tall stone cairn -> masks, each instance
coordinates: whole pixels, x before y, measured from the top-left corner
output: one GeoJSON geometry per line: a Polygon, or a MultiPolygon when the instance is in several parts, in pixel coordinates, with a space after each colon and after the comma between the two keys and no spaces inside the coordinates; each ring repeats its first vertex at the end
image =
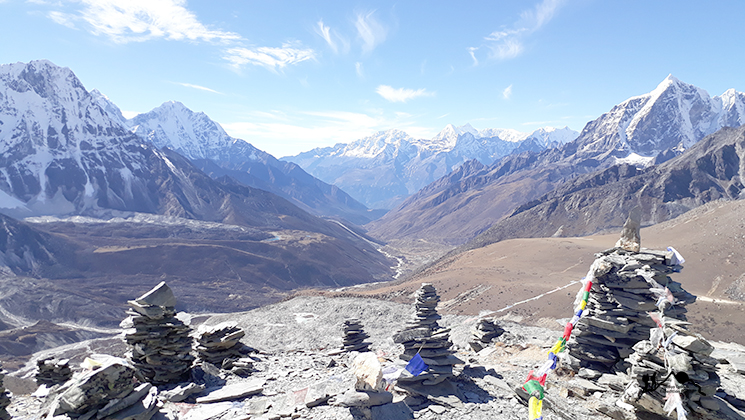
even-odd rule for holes
{"type": "Polygon", "coordinates": [[[191,328],[175,317],[175,310],[176,300],[171,289],[162,281],[153,289],[135,300],[127,302],[131,308],[127,313],[131,317],[123,322],[123,326],[133,326],[135,331],[125,334],[125,341],[131,346],[130,358],[136,369],[138,377],[142,380],[156,385],[182,381],[188,374],[195,358],[191,355],[192,339],[189,335],[191,328]]]}
{"type": "Polygon", "coordinates": [[[649,250],[641,248],[639,230],[638,213],[633,212],[626,223],[621,238],[614,248],[598,253],[588,273],[593,282],[582,318],[578,321],[567,347],[570,365],[575,371],[582,367],[603,371],[625,371],[629,364],[623,360],[634,352],[633,347],[638,342],[649,338],[651,329],[657,326],[648,313],[656,310],[660,296],[669,294],[676,303],[666,311],[665,316],[671,319],[685,321],[685,305],[695,301],[695,297],[684,290],[679,283],[672,280],[668,275],[683,269],[674,251],[649,250]]]}
{"type": "Polygon", "coordinates": [[[437,312],[436,307],[440,299],[433,285],[429,283],[423,283],[421,287],[416,293],[415,308],[416,312],[412,320],[408,322],[406,328],[394,336],[394,342],[403,344],[404,352],[399,358],[409,362],[418,352],[428,366],[427,370],[417,376],[407,375],[406,371],[398,380],[398,385],[404,387],[408,383],[420,383],[424,385],[435,385],[453,377],[452,366],[464,363],[454,355],[455,351],[451,350],[452,343],[449,339],[450,329],[442,329],[437,322],[441,317],[437,312]]]}
{"type": "Polygon", "coordinates": [[[7,411],[7,408],[10,404],[10,399],[7,391],[4,386],[4,380],[5,374],[0,365],[0,420],[9,420],[12,418],[7,411]]]}
{"type": "Polygon", "coordinates": [[[346,352],[350,352],[354,351],[361,352],[365,352],[369,351],[370,343],[363,341],[370,337],[363,329],[361,322],[357,319],[346,319],[343,324],[343,340],[342,349],[346,352]]]}

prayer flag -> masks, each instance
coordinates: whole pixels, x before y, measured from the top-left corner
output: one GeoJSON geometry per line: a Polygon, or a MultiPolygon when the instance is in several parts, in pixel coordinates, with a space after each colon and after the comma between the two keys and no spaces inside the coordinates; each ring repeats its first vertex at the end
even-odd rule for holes
{"type": "Polygon", "coordinates": [[[405,369],[414,376],[417,376],[423,372],[428,369],[428,365],[424,362],[419,353],[417,353],[409,362],[406,366],[405,369]]]}

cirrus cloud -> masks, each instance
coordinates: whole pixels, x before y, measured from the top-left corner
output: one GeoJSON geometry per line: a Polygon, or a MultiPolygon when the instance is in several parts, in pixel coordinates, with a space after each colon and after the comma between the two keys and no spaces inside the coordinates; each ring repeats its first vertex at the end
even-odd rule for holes
{"type": "Polygon", "coordinates": [[[474,62],[474,65],[478,65],[478,60],[475,53],[482,48],[488,50],[487,56],[492,59],[505,60],[513,59],[523,53],[524,49],[523,43],[524,38],[537,31],[552,19],[557,11],[562,5],[565,0],[544,0],[533,8],[523,11],[520,15],[519,19],[510,27],[501,29],[493,32],[483,39],[487,42],[479,47],[469,47],[468,50],[474,62]]]}
{"type": "Polygon", "coordinates": [[[420,97],[429,97],[434,96],[434,92],[428,92],[424,88],[415,90],[407,88],[399,88],[397,89],[387,85],[379,85],[376,90],[377,93],[385,99],[391,102],[407,102],[408,100],[420,97]]]}
{"type": "Polygon", "coordinates": [[[298,48],[286,42],[281,48],[265,47],[250,48],[240,47],[228,49],[223,57],[233,66],[237,68],[249,64],[262,66],[272,70],[282,69],[288,65],[293,65],[307,60],[311,60],[315,58],[315,52],[311,49],[304,49],[298,48]]]}

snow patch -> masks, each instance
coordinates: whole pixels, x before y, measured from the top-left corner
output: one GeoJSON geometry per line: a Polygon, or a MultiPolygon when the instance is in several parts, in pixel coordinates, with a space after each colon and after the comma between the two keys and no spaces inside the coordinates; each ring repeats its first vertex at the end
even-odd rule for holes
{"type": "Polygon", "coordinates": [[[636,153],[632,153],[627,156],[623,158],[615,158],[615,164],[627,164],[642,168],[650,166],[652,161],[654,160],[654,157],[650,157],[642,156],[636,153]]]}

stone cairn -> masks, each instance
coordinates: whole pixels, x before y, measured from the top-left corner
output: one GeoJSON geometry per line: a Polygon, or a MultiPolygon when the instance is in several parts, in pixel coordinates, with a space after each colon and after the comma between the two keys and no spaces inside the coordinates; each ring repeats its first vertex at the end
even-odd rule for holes
{"type": "Polygon", "coordinates": [[[11,418],[7,411],[7,408],[10,404],[10,399],[6,390],[4,386],[4,379],[5,375],[0,365],[0,420],[10,420],[11,418]]]}
{"type": "Polygon", "coordinates": [[[350,352],[354,351],[361,352],[365,352],[369,351],[370,343],[363,341],[370,336],[364,332],[361,322],[357,319],[349,319],[344,321],[343,326],[343,335],[344,333],[342,349],[346,352],[350,352]]]}
{"type": "Polygon", "coordinates": [[[649,338],[650,330],[657,325],[647,313],[657,309],[657,302],[662,295],[671,296],[677,303],[666,312],[666,317],[684,322],[686,310],[684,306],[696,298],[681,288],[680,283],[672,281],[668,274],[682,270],[677,253],[672,250],[664,251],[641,249],[639,231],[639,212],[635,209],[624,226],[621,238],[614,248],[598,253],[588,275],[594,279],[582,318],[578,321],[568,347],[569,365],[575,371],[582,367],[600,371],[625,371],[629,364],[624,360],[634,352],[633,346],[640,341],[649,338]]]}
{"type": "Polygon", "coordinates": [[[405,371],[398,380],[398,386],[405,388],[407,383],[420,383],[424,385],[435,385],[448,379],[453,376],[452,366],[464,363],[454,355],[449,338],[450,329],[441,329],[437,321],[442,317],[437,313],[436,307],[440,299],[433,285],[429,283],[423,283],[421,287],[416,293],[415,309],[416,313],[404,330],[394,336],[394,342],[403,344],[404,352],[399,358],[409,362],[418,352],[429,368],[417,376],[407,375],[405,371]]]}
{"type": "Polygon", "coordinates": [[[714,395],[720,385],[720,379],[716,371],[717,360],[709,356],[714,349],[704,338],[686,330],[682,324],[673,319],[666,318],[661,312],[654,317],[659,326],[651,330],[650,339],[641,341],[632,348],[636,351],[627,359],[631,366],[629,370],[631,380],[622,397],[623,401],[632,405],[638,410],[650,412],[660,415],[670,415],[674,409],[679,418],[685,418],[685,413],[692,411],[704,418],[722,418],[715,413],[721,409],[714,395]]]}
{"type": "Polygon", "coordinates": [[[111,358],[113,359],[102,364],[95,364],[91,369],[75,374],[71,380],[60,386],[53,388],[42,407],[43,411],[47,413],[46,419],[61,416],[65,418],[98,419],[126,419],[149,420],[159,408],[157,397],[157,388],[150,384],[136,384],[134,376],[136,371],[122,359],[111,358]]]}
{"type": "Polygon", "coordinates": [[[51,358],[42,359],[37,361],[37,367],[38,371],[35,377],[37,384],[51,386],[64,383],[71,379],[73,373],[69,365],[69,359],[60,359],[62,360],[51,358]]]}
{"type": "Polygon", "coordinates": [[[125,341],[131,346],[130,357],[141,380],[155,384],[164,384],[178,382],[187,376],[195,358],[190,354],[192,347],[192,340],[189,334],[191,328],[175,317],[175,310],[176,300],[171,289],[162,281],[153,289],[135,300],[127,302],[131,309],[127,312],[130,317],[121,324],[125,327],[133,326],[135,331],[125,334],[125,341]]]}
{"type": "Polygon", "coordinates": [[[252,350],[239,341],[245,336],[245,332],[234,323],[223,323],[214,326],[204,327],[200,327],[200,332],[197,342],[196,348],[199,360],[210,363],[229,371],[239,376],[246,376],[250,374],[253,368],[253,359],[247,356],[252,350]]]}
{"type": "Polygon", "coordinates": [[[481,318],[476,324],[472,330],[472,337],[469,344],[476,353],[480,351],[491,343],[491,341],[500,336],[505,330],[500,327],[495,321],[484,318],[481,318]]]}

